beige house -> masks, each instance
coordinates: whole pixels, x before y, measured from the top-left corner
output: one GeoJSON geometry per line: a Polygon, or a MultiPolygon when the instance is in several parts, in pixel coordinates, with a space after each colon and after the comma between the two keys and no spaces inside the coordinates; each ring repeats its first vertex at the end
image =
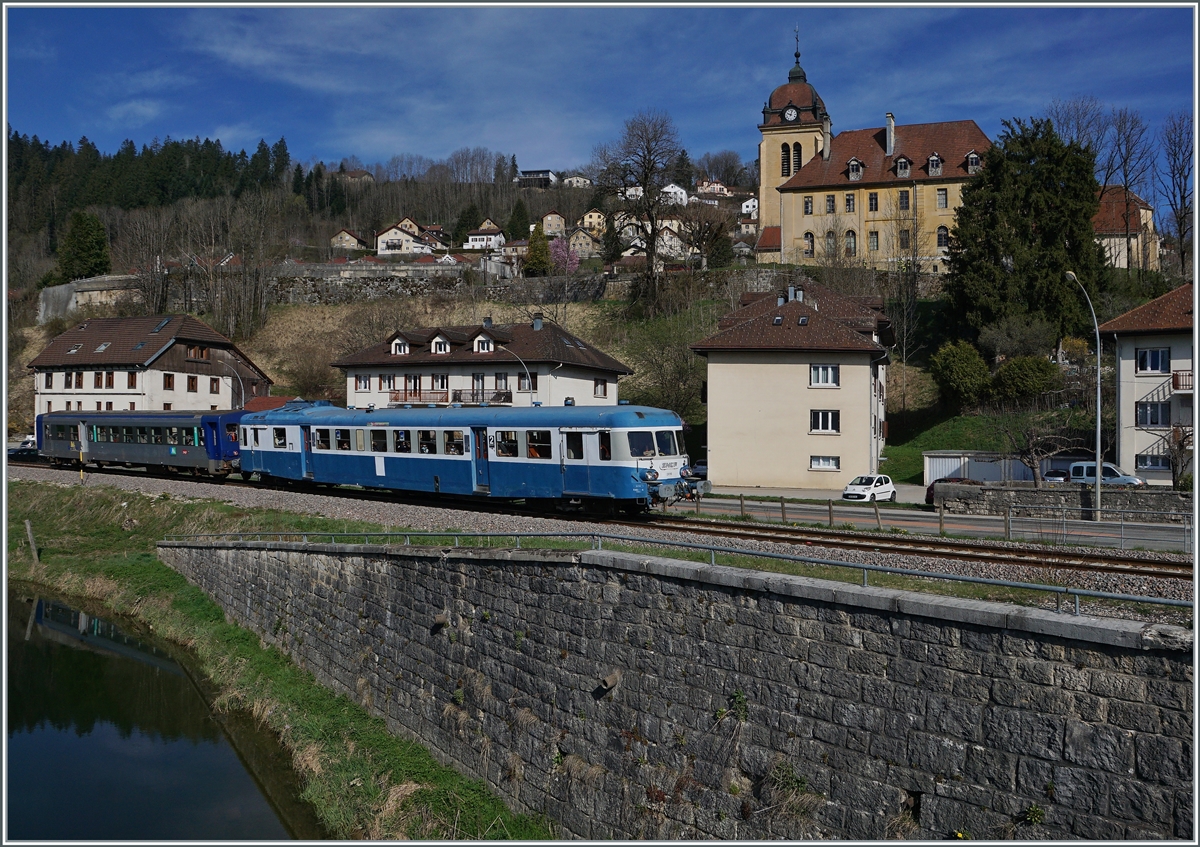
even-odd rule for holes
{"type": "Polygon", "coordinates": [[[566,226],[566,221],[563,215],[554,210],[552,210],[541,217],[541,221],[544,233],[549,238],[565,234],[566,226]]]}
{"type": "Polygon", "coordinates": [[[431,252],[430,248],[419,240],[416,234],[403,226],[402,222],[393,225],[377,233],[375,237],[377,256],[423,253],[431,252]]]}
{"type": "Polygon", "coordinates": [[[1117,464],[1127,471],[1142,477],[1151,485],[1172,485],[1172,459],[1179,463],[1178,474],[1193,470],[1194,442],[1194,350],[1193,346],[1194,298],[1193,285],[1188,283],[1140,307],[1100,325],[1100,332],[1115,341],[1117,390],[1117,464]]]}
{"type": "Polygon", "coordinates": [[[452,403],[515,406],[548,405],[616,405],[618,377],[633,373],[627,366],[545,320],[538,312],[529,324],[494,325],[489,317],[475,326],[429,327],[396,332],[385,341],[331,363],[347,374],[347,407],[360,408],[424,404],[447,405],[452,403]]]}
{"type": "Polygon", "coordinates": [[[690,347],[707,360],[708,478],[716,485],[840,490],[857,475],[878,471],[886,436],[886,346],[892,342],[890,323],[882,313],[882,302],[842,296],[807,281],[775,295],[745,294],[741,307],[720,320],[717,333],[690,347]]]}
{"type": "Polygon", "coordinates": [[[1132,191],[1125,190],[1119,185],[1106,185],[1103,190],[1099,209],[1092,221],[1097,240],[1104,247],[1107,262],[1111,267],[1160,271],[1160,239],[1155,227],[1152,207],[1132,191]]]}
{"type": "Polygon", "coordinates": [[[371,249],[370,245],[358,235],[350,230],[343,228],[331,238],[331,246],[334,248],[352,250],[366,250],[371,249]]]}
{"type": "Polygon", "coordinates": [[[268,395],[272,380],[229,340],[202,322],[187,315],[89,319],[57,336],[29,364],[35,383],[35,414],[53,411],[203,410],[241,408],[250,398],[268,395]]]}
{"type": "Polygon", "coordinates": [[[569,235],[569,243],[572,250],[581,258],[592,258],[602,255],[602,241],[586,228],[573,227],[569,235]]]}
{"type": "Polygon", "coordinates": [[[577,222],[577,226],[581,227],[595,234],[600,235],[605,231],[605,214],[598,209],[592,208],[587,211],[577,222]]]}

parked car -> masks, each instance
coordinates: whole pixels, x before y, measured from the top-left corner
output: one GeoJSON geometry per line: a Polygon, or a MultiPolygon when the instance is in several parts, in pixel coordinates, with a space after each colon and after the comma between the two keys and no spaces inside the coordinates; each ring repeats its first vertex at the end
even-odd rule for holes
{"type": "Polygon", "coordinates": [[[977,485],[981,486],[984,484],[980,481],[963,477],[945,477],[936,480],[927,487],[925,502],[928,506],[934,504],[934,489],[937,484],[942,483],[956,484],[977,485]]]}
{"type": "Polygon", "coordinates": [[[866,500],[870,501],[883,500],[895,501],[897,496],[896,488],[888,476],[880,475],[863,475],[857,477],[846,486],[842,495],[843,500],[866,500]]]}
{"type": "Polygon", "coordinates": [[[1043,474],[1043,481],[1050,482],[1067,482],[1069,478],[1068,471],[1063,469],[1052,469],[1043,474]]]}
{"type": "MultiPolygon", "coordinates": [[[[1115,465],[1105,462],[1103,466],[1102,484],[1142,486],[1146,484],[1144,479],[1127,473],[1115,465]]],[[[1096,462],[1072,462],[1069,474],[1070,482],[1094,485],[1096,481],[1095,472],[1096,462]]]]}
{"type": "Polygon", "coordinates": [[[707,479],[707,460],[701,460],[694,463],[691,468],[692,475],[703,479],[707,479]]]}
{"type": "Polygon", "coordinates": [[[15,461],[26,462],[33,461],[38,461],[40,457],[37,450],[36,445],[31,447],[23,444],[21,446],[9,447],[7,451],[8,461],[15,461]]]}
{"type": "Polygon", "coordinates": [[[24,437],[19,446],[22,447],[27,447],[36,449],[37,445],[36,439],[34,435],[28,435],[24,437]]]}

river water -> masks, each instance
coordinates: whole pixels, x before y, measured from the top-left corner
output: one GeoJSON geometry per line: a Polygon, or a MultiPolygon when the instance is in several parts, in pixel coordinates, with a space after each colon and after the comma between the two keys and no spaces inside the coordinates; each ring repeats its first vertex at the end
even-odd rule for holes
{"type": "Polygon", "coordinates": [[[167,647],[136,631],[136,625],[95,618],[64,600],[38,595],[32,587],[9,584],[8,595],[7,839],[17,840],[254,840],[313,839],[323,837],[311,808],[297,799],[299,788],[287,754],[269,733],[259,730],[247,716],[214,715],[187,672],[167,647]]]}

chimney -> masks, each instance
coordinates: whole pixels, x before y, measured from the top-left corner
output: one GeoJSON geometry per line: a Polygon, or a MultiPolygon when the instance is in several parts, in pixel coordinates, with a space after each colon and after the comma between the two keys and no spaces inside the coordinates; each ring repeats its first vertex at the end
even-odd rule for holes
{"type": "Polygon", "coordinates": [[[484,328],[489,329],[493,327],[493,320],[490,315],[484,317],[482,324],[484,328]]]}
{"type": "Polygon", "coordinates": [[[534,331],[539,331],[542,329],[544,316],[542,312],[535,312],[533,318],[533,324],[532,326],[534,331]]]}
{"type": "Polygon", "coordinates": [[[777,291],[777,306],[782,306],[786,301],[785,293],[782,291],[777,291]]]}
{"type": "Polygon", "coordinates": [[[889,112],[886,115],[886,138],[885,155],[890,156],[894,155],[895,137],[895,122],[893,114],[889,112]]]}
{"type": "Polygon", "coordinates": [[[823,143],[822,157],[826,161],[830,160],[831,152],[831,123],[828,115],[824,115],[822,121],[823,143]]]}
{"type": "Polygon", "coordinates": [[[796,298],[796,289],[795,285],[789,285],[787,291],[787,298],[788,302],[793,302],[796,298]]]}

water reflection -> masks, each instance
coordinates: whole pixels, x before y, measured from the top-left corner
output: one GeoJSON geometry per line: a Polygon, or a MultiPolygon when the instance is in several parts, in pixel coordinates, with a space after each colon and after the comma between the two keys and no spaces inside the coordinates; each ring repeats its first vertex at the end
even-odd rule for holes
{"type": "MultiPolygon", "coordinates": [[[[32,597],[9,587],[8,654],[7,836],[11,839],[65,840],[200,839],[287,839],[290,831],[266,795],[278,802],[280,790],[256,781],[179,664],[162,648],[58,600],[32,597]]],[[[250,750],[261,780],[264,763],[295,794],[286,757],[281,751],[250,750]]],[[[243,724],[235,735],[240,747],[270,748],[273,739],[248,739],[243,724]]],[[[310,819],[290,828],[301,837],[317,837],[310,819]]],[[[293,796],[284,803],[297,804],[293,796]]]]}

